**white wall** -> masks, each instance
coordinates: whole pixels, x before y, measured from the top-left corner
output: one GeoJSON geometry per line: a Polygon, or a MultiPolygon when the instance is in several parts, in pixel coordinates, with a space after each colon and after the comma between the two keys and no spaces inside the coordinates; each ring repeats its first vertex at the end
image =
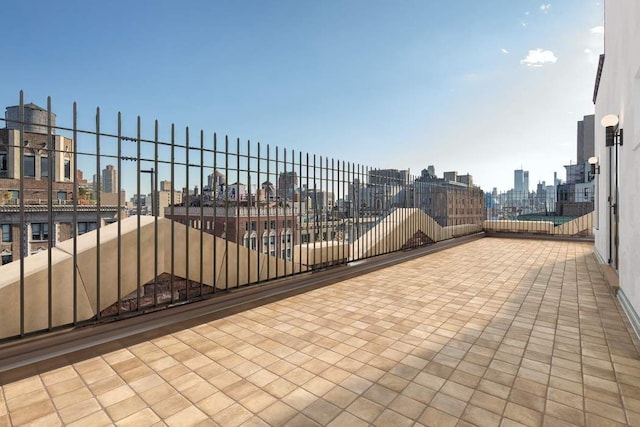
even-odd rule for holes
{"type": "Polygon", "coordinates": [[[614,150],[605,146],[605,130],[600,125],[601,118],[608,114],[619,114],[620,126],[624,133],[624,145],[619,148],[619,174],[620,178],[619,197],[619,276],[622,298],[626,298],[636,312],[640,314],[640,56],[640,2],[636,0],[610,0],[605,2],[605,59],[596,104],[595,155],[600,158],[601,172],[599,176],[598,195],[599,214],[596,235],[596,252],[606,263],[609,258],[609,209],[607,200],[609,185],[609,156],[614,154],[614,150]]]}

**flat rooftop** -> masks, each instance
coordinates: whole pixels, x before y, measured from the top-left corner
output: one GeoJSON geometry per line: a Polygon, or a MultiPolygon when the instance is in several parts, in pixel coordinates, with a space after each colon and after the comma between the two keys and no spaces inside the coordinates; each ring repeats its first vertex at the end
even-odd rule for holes
{"type": "Polygon", "coordinates": [[[403,426],[416,425],[437,426],[640,425],[640,360],[636,340],[618,303],[605,281],[594,256],[592,243],[485,238],[199,325],[192,322],[169,331],[124,339],[76,354],[0,374],[0,426],[32,423],[80,425],[214,425],[227,426],[293,425],[403,426]]]}

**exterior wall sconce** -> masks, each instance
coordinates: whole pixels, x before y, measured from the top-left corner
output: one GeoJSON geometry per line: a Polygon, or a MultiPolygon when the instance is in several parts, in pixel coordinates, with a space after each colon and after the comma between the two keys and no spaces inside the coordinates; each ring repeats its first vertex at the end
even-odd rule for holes
{"type": "Polygon", "coordinates": [[[599,160],[598,157],[593,156],[595,157],[591,157],[587,160],[590,165],[591,169],[591,174],[593,175],[600,174],[600,165],[598,164],[599,160]]]}
{"type": "Polygon", "coordinates": [[[623,144],[623,129],[620,129],[619,124],[619,119],[617,115],[613,114],[610,114],[603,117],[601,121],[601,124],[606,130],[605,146],[610,147],[616,145],[616,144],[622,146],[623,144]]]}

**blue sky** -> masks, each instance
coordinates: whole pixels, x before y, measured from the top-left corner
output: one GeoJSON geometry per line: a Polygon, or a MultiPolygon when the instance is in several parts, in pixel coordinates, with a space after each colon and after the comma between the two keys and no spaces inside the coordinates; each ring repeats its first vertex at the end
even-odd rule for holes
{"type": "Polygon", "coordinates": [[[513,168],[530,169],[532,188],[539,179],[551,182],[554,170],[564,177],[562,165],[575,160],[576,121],[593,111],[591,100],[598,56],[602,49],[602,4],[593,0],[531,1],[372,1],[358,0],[324,1],[119,1],[57,1],[5,2],[0,8],[0,15],[4,17],[0,97],[5,106],[16,104],[19,89],[25,90],[26,101],[44,105],[49,94],[60,124],[71,124],[71,102],[78,101],[81,127],[93,126],[95,106],[102,107],[104,129],[115,130],[115,113],[123,112],[125,132],[134,132],[135,117],[140,114],[148,137],[153,119],[159,119],[163,138],[172,122],[183,136],[185,125],[204,130],[209,140],[212,132],[382,168],[409,168],[413,174],[433,163],[438,174],[450,170],[472,174],[485,191],[495,186],[505,190],[513,185],[513,168]]]}

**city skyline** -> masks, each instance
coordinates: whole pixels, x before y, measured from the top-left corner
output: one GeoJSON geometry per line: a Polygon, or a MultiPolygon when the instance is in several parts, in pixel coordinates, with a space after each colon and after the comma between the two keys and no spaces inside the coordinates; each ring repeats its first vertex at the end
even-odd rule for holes
{"type": "Polygon", "coordinates": [[[336,3],[266,2],[244,5],[205,2],[187,10],[169,2],[156,2],[152,8],[115,2],[105,5],[35,2],[34,7],[12,2],[2,10],[14,18],[7,25],[7,61],[15,63],[19,73],[2,69],[0,95],[7,105],[15,105],[17,90],[24,89],[32,103],[41,104],[51,94],[60,123],[70,123],[70,102],[78,100],[80,127],[89,128],[95,125],[93,105],[101,105],[104,130],[115,131],[117,110],[123,111],[123,133],[134,136],[136,115],[141,114],[143,130],[149,135],[155,118],[159,118],[161,139],[167,140],[172,120],[181,139],[186,125],[203,130],[209,143],[213,132],[280,147],[301,150],[383,168],[403,167],[418,175],[424,164],[438,164],[440,169],[472,173],[481,188],[507,188],[513,170],[521,165],[532,172],[529,182],[548,181],[564,165],[574,160],[575,122],[593,111],[591,96],[598,55],[602,50],[602,4],[573,0],[560,3],[522,2],[458,2],[436,8],[426,2],[407,2],[399,6],[376,1],[365,8],[357,1],[336,3]],[[23,54],[40,47],[40,38],[16,24],[28,15],[28,28],[45,28],[54,20],[69,23],[54,33],[41,57],[23,54]],[[89,24],[85,17],[98,13],[106,19],[89,24]],[[117,32],[110,31],[112,21],[120,24],[117,32]],[[506,165],[503,171],[491,166],[496,162],[506,165]],[[170,19],[172,32],[164,31],[170,19]],[[38,70],[47,68],[47,79],[38,70]]]}

